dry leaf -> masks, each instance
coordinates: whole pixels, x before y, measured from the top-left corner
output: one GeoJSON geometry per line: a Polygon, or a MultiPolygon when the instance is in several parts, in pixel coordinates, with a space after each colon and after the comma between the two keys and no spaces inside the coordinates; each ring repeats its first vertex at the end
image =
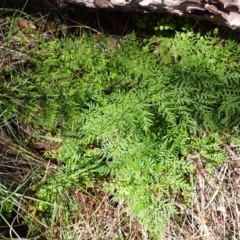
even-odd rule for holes
{"type": "Polygon", "coordinates": [[[28,21],[21,19],[17,19],[19,26],[26,28],[35,29],[37,28],[34,24],[28,21]]]}

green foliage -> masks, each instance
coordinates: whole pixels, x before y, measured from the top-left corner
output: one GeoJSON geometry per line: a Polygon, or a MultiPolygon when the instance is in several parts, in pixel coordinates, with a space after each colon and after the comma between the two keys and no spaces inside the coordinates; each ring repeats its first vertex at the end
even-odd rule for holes
{"type": "Polygon", "coordinates": [[[134,18],[136,22],[136,26],[140,29],[145,30],[154,30],[156,35],[167,35],[172,34],[172,35],[177,31],[192,31],[194,28],[194,20],[190,19],[186,17],[181,18],[171,15],[162,15],[164,14],[159,15],[148,13],[150,14],[139,15],[141,14],[135,14],[134,18]]]}
{"type": "Polygon", "coordinates": [[[136,24],[139,29],[145,29],[149,28],[153,29],[154,26],[157,20],[157,16],[156,16],[153,14],[148,13],[148,14],[141,15],[137,14],[136,13],[134,17],[136,20],[136,24]]]}
{"type": "Polygon", "coordinates": [[[168,31],[174,31],[176,30],[189,31],[193,30],[194,27],[192,23],[191,23],[189,18],[177,18],[172,15],[168,15],[158,20],[154,28],[155,31],[161,31],[159,32],[168,31]]]}
{"type": "MultiPolygon", "coordinates": [[[[34,122],[36,128],[57,132],[63,141],[60,149],[56,156],[59,162],[59,172],[36,186],[39,198],[48,202],[61,204],[60,198],[56,201],[56,196],[78,185],[87,185],[107,175],[106,189],[114,191],[117,199],[124,199],[131,210],[156,239],[163,230],[171,214],[176,211],[170,198],[181,192],[187,205],[191,192],[191,181],[194,177],[195,166],[191,160],[197,157],[202,157],[211,173],[225,159],[221,146],[220,131],[230,132],[234,128],[238,128],[240,118],[239,103],[240,90],[238,84],[240,74],[239,70],[240,50],[237,44],[229,40],[222,46],[218,38],[204,37],[188,32],[176,35],[173,39],[152,37],[147,43],[138,40],[132,35],[121,41],[121,47],[109,52],[106,39],[102,39],[102,44],[86,35],[79,39],[57,40],[40,45],[30,52],[31,59],[24,70],[11,76],[13,80],[5,79],[0,85],[4,93],[0,97],[1,106],[4,110],[2,114],[5,118],[14,114],[28,122],[34,122]],[[152,49],[156,44],[160,46],[153,54],[152,49]],[[205,131],[207,136],[203,137],[205,131]]],[[[48,211],[49,217],[51,209],[41,205],[41,211],[48,211]]],[[[170,18],[166,23],[172,23],[170,18]]]]}

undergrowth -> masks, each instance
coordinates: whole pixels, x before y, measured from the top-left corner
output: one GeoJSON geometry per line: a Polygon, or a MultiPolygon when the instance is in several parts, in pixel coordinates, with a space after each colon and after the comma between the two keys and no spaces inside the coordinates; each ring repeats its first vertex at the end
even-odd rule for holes
{"type": "MultiPolygon", "coordinates": [[[[0,94],[1,119],[7,121],[10,117],[21,122],[22,126],[27,126],[31,133],[22,140],[28,146],[44,139],[62,143],[57,149],[48,149],[43,156],[45,160],[55,161],[58,171],[33,184],[31,189],[39,200],[34,203],[38,213],[34,217],[43,222],[44,227],[51,229],[46,232],[46,237],[59,238],[67,237],[58,229],[60,225],[70,229],[73,213],[77,211],[76,205],[68,203],[73,201],[71,194],[75,189],[79,189],[89,197],[95,199],[88,190],[96,182],[102,182],[102,189],[113,194],[113,201],[124,202],[137,220],[141,223],[145,230],[145,238],[161,239],[171,215],[178,212],[174,200],[179,194],[186,207],[191,203],[192,184],[195,180],[196,159],[202,158],[210,176],[227,157],[222,146],[229,140],[224,133],[237,134],[238,125],[240,120],[239,101],[240,96],[239,79],[240,49],[238,43],[227,39],[223,45],[221,39],[209,35],[203,36],[189,32],[177,33],[174,38],[153,37],[148,40],[139,40],[132,34],[119,40],[119,45],[109,45],[111,37],[84,34],[81,38],[70,37],[65,39],[44,42],[27,51],[24,67],[15,72],[10,68],[1,73],[0,94]]],[[[25,222],[32,220],[25,215],[25,222]]],[[[70,234],[72,238],[79,238],[70,234]]]]}

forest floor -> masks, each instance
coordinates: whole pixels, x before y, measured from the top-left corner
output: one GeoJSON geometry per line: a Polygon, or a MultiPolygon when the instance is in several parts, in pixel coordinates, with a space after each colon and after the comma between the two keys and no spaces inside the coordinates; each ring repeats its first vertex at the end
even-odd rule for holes
{"type": "MultiPolygon", "coordinates": [[[[139,29],[139,20],[143,15],[122,12],[86,10],[72,5],[66,9],[59,11],[49,2],[31,1],[25,6],[25,1],[10,1],[3,8],[10,10],[4,12],[0,18],[0,66],[1,76],[7,77],[11,81],[15,81],[9,78],[9,71],[16,72],[23,67],[31,56],[27,50],[38,46],[39,40],[47,42],[56,39],[63,39],[72,34],[80,37],[83,31],[89,31],[97,38],[103,34],[111,36],[108,44],[113,48],[118,47],[118,39],[123,38],[135,31],[138,38],[143,39],[153,35],[154,30],[147,27],[139,29]]],[[[225,153],[227,157],[217,168],[213,174],[209,175],[204,157],[186,159],[195,166],[195,180],[192,184],[193,191],[191,201],[187,208],[183,203],[182,195],[175,195],[172,199],[179,213],[171,215],[171,222],[166,229],[163,239],[200,239],[204,240],[239,239],[240,235],[239,211],[240,205],[239,199],[240,189],[240,166],[239,161],[240,157],[238,140],[234,143],[228,140],[228,136],[223,134],[221,148],[225,153]]],[[[0,233],[2,239],[30,239],[29,234],[33,226],[23,222],[22,215],[28,213],[39,225],[39,231],[46,231],[41,237],[34,239],[53,239],[57,236],[67,236],[65,230],[61,228],[61,219],[55,223],[56,232],[52,232],[51,228],[46,228],[46,224],[41,216],[41,212],[32,205],[32,199],[36,197],[33,189],[30,189],[31,184],[40,181],[37,176],[34,180],[30,172],[46,171],[41,177],[45,178],[47,174],[51,175],[61,171],[54,157],[45,157],[49,151],[58,151],[61,143],[56,136],[35,141],[28,141],[34,134],[34,124],[30,120],[30,125],[26,125],[22,120],[11,122],[1,118],[0,127],[0,176],[1,180],[0,193],[4,191],[3,187],[5,182],[12,181],[11,187],[16,189],[23,188],[28,197],[29,202],[18,197],[15,189],[9,199],[19,199],[19,209],[8,216],[3,216],[3,212],[0,212],[0,233]]],[[[73,198],[79,209],[83,209],[80,216],[73,215],[70,230],[75,239],[106,239],[106,235],[110,239],[150,239],[148,232],[132,215],[124,201],[113,202],[113,194],[103,190],[104,181],[97,181],[95,185],[86,189],[76,189],[69,193],[69,199],[73,198]]],[[[214,26],[207,22],[199,22],[191,20],[204,34],[214,26]]],[[[224,44],[224,36],[229,32],[225,27],[219,27],[222,37],[222,44],[224,44]]],[[[201,137],[205,137],[209,134],[205,132],[201,137]]],[[[1,204],[6,200],[0,198],[1,204]]]]}

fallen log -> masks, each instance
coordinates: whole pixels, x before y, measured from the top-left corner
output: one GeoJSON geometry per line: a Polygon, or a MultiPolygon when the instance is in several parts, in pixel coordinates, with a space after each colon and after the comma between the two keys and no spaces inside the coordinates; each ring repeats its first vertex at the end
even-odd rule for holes
{"type": "Polygon", "coordinates": [[[208,20],[215,24],[220,25],[226,26],[234,30],[240,30],[240,0],[57,0],[60,7],[68,3],[82,5],[88,8],[99,8],[126,11],[155,12],[168,13],[181,16],[186,16],[200,19],[204,20],[208,20]]]}

